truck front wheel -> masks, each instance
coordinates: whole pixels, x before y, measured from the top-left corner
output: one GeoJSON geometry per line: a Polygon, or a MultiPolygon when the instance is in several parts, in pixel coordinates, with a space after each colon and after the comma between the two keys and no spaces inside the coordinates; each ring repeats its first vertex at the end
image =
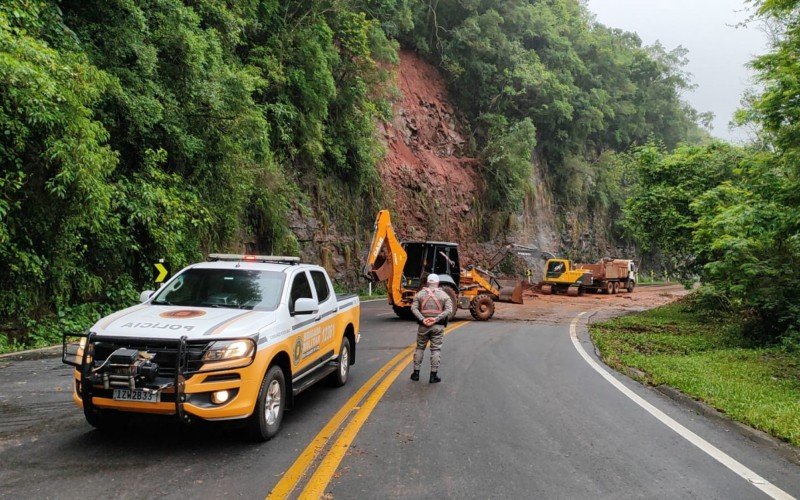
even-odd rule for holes
{"type": "Polygon", "coordinates": [[[335,372],[330,375],[330,384],[335,387],[340,387],[345,385],[349,377],[350,359],[350,339],[345,335],[343,338],[339,356],[337,360],[338,366],[335,372]]]}
{"type": "Polygon", "coordinates": [[[267,372],[262,382],[253,414],[248,419],[247,426],[249,436],[255,441],[267,441],[276,435],[281,424],[286,402],[286,385],[284,372],[280,366],[274,364],[267,372]]]}
{"type": "Polygon", "coordinates": [[[628,293],[632,293],[634,290],[635,286],[635,282],[632,280],[628,280],[626,288],[628,292],[628,293]]]}
{"type": "Polygon", "coordinates": [[[493,316],[495,309],[493,298],[488,295],[482,294],[473,299],[470,306],[470,312],[474,319],[480,321],[487,321],[493,316]]]}

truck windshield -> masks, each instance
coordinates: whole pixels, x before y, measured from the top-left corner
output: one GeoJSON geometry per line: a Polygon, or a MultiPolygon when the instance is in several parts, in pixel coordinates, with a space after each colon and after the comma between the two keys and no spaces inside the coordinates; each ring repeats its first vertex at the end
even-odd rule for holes
{"type": "Polygon", "coordinates": [[[276,309],[280,301],[285,277],[284,273],[271,271],[232,270],[228,269],[204,269],[192,268],[180,274],[156,295],[152,303],[154,305],[169,305],[203,307],[215,307],[269,311],[276,309]]]}

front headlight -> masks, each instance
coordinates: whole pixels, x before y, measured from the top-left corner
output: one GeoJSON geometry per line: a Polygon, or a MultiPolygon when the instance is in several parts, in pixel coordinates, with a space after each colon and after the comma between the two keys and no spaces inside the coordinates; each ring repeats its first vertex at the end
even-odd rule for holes
{"type": "Polygon", "coordinates": [[[202,357],[203,361],[213,362],[247,358],[252,358],[255,348],[255,342],[248,340],[231,340],[229,341],[217,341],[210,343],[202,357]]]}

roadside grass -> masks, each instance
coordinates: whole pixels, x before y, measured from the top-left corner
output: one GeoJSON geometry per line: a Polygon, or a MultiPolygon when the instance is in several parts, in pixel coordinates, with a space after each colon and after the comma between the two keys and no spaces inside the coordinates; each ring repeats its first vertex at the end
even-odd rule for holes
{"type": "Polygon", "coordinates": [[[590,334],[604,361],[610,366],[623,372],[627,366],[645,373],[642,382],[654,385],[668,385],[706,403],[735,420],[769,433],[800,447],[800,355],[786,351],[780,347],[757,346],[742,335],[743,325],[737,318],[722,319],[709,317],[690,310],[684,300],[669,305],[641,313],[625,316],[590,326],[590,334]]]}

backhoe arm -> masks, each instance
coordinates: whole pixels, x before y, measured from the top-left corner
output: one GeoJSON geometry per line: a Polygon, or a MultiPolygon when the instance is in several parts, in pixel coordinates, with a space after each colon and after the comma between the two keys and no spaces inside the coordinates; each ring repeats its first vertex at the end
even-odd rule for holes
{"type": "Polygon", "coordinates": [[[371,281],[377,282],[386,281],[387,289],[393,304],[400,304],[402,297],[401,283],[403,270],[407,259],[407,255],[396,235],[391,224],[391,218],[388,210],[381,210],[378,214],[376,219],[374,233],[369,251],[367,262],[363,270],[364,276],[371,281]]]}

